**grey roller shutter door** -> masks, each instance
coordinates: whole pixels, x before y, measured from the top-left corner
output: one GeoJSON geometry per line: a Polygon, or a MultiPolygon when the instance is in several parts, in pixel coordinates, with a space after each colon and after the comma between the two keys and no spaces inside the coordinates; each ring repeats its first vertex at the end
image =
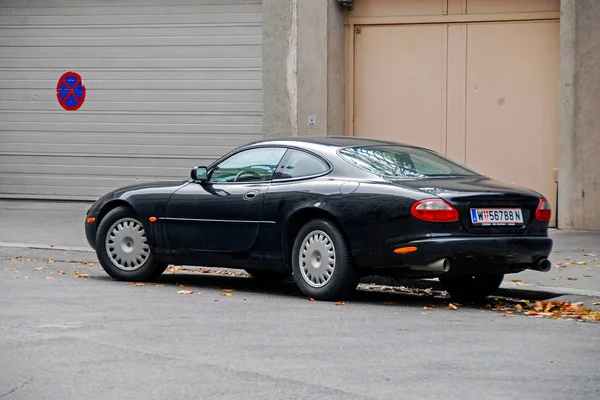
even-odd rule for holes
{"type": "Polygon", "coordinates": [[[0,9],[0,197],[43,198],[92,200],[116,187],[132,183],[168,179],[185,179],[194,165],[207,163],[237,146],[262,137],[262,53],[261,2],[256,0],[132,0],[126,1],[76,0],[3,0],[0,9]],[[85,102],[78,111],[64,111],[57,101],[56,88],[59,77],[69,70],[81,75],[87,91],[85,102]]]}

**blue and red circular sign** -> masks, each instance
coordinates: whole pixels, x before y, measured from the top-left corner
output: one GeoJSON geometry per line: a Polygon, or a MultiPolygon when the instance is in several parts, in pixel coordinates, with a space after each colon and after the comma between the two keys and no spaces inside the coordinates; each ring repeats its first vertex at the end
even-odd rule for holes
{"type": "Polygon", "coordinates": [[[79,109],[84,103],[86,95],[86,89],[83,84],[81,76],[74,72],[70,71],[62,75],[59,80],[57,86],[57,98],[59,103],[65,110],[72,111],[79,109]]]}

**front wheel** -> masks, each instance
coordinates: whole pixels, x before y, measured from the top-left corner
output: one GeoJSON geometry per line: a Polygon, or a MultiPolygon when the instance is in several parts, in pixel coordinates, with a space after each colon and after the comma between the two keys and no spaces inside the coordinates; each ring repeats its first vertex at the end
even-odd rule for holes
{"type": "Polygon", "coordinates": [[[439,280],[443,288],[449,293],[452,298],[465,301],[482,301],[486,299],[486,297],[494,293],[500,286],[503,280],[504,276],[503,274],[495,274],[493,275],[481,275],[477,276],[467,275],[463,275],[440,277],[439,280]]]}
{"type": "Polygon", "coordinates": [[[330,220],[316,219],[305,224],[298,233],[294,243],[292,255],[292,266],[295,281],[302,293],[317,300],[337,300],[350,294],[357,286],[359,279],[353,264],[348,246],[339,229],[330,220]]]}
{"type": "Polygon", "coordinates": [[[162,274],[168,265],[157,260],[153,254],[147,242],[147,236],[141,223],[132,211],[128,207],[120,206],[107,213],[100,223],[96,235],[96,252],[101,265],[108,275],[117,280],[136,281],[152,281],[162,274]]]}

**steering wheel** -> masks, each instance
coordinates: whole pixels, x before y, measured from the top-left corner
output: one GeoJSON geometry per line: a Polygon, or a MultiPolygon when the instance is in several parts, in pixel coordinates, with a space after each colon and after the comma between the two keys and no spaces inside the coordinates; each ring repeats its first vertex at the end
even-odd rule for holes
{"type": "Polygon", "coordinates": [[[233,181],[236,182],[237,182],[239,177],[245,174],[250,174],[256,177],[260,180],[262,179],[261,175],[254,171],[250,170],[242,170],[244,171],[240,171],[235,177],[233,181]]]}

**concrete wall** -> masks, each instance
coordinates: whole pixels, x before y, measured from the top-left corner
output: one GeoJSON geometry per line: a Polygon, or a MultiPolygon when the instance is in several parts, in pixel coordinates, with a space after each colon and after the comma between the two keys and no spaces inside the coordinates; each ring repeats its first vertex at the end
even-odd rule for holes
{"type": "Polygon", "coordinates": [[[268,138],[277,137],[337,134],[343,134],[344,120],[344,9],[334,0],[263,0],[263,122],[264,136],[268,138]],[[315,126],[309,126],[309,116],[314,116],[315,126]]]}
{"type": "Polygon", "coordinates": [[[559,229],[600,229],[600,67],[600,1],[596,0],[561,0],[561,52],[559,110],[559,229]]]}

